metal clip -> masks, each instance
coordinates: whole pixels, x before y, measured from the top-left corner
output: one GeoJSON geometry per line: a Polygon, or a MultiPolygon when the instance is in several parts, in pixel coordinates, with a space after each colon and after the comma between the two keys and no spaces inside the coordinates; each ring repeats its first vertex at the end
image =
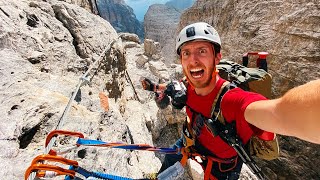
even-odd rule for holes
{"type": "Polygon", "coordinates": [[[78,166],[78,162],[73,160],[71,160],[58,156],[51,155],[47,154],[48,155],[40,155],[34,158],[31,164],[32,165],[40,163],[38,162],[49,161],[58,162],[63,164],[75,166],[78,166]]]}
{"type": "Polygon", "coordinates": [[[37,174],[35,175],[38,177],[46,177],[46,173],[49,172],[55,172],[54,176],[67,175],[73,177],[75,177],[75,173],[77,173],[73,170],[64,169],[64,168],[57,166],[45,164],[32,164],[26,171],[25,176],[25,180],[27,180],[29,176],[31,173],[36,171],[37,174]],[[42,171],[39,171],[40,170],[42,171]]]}
{"type": "MultiPolygon", "coordinates": [[[[83,134],[79,132],[75,132],[63,130],[53,130],[55,131],[51,131],[48,135],[46,139],[45,146],[46,149],[48,145],[53,137],[57,137],[58,135],[75,136],[75,137],[84,138],[84,135],[83,134]]],[[[57,152],[54,150],[50,149],[50,152],[49,150],[48,154],[53,155],[57,155],[57,152]]],[[[78,144],[77,146],[79,146],[78,144]]]]}

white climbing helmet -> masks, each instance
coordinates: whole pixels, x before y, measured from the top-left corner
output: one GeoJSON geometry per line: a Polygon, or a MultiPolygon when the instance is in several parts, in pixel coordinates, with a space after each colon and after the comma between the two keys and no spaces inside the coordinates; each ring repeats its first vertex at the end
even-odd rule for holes
{"type": "Polygon", "coordinates": [[[179,56],[180,54],[180,49],[183,44],[190,41],[197,40],[206,40],[210,42],[219,45],[221,48],[221,41],[219,35],[215,29],[210,25],[208,23],[202,22],[198,22],[189,25],[182,29],[176,39],[176,51],[179,56]]]}

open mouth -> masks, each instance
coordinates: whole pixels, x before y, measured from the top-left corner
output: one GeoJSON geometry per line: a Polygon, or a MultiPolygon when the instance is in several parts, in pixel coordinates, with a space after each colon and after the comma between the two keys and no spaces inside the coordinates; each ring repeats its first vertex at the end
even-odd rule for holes
{"type": "Polygon", "coordinates": [[[198,69],[191,69],[190,72],[191,76],[196,79],[201,78],[204,74],[204,69],[196,68],[198,69]]]}

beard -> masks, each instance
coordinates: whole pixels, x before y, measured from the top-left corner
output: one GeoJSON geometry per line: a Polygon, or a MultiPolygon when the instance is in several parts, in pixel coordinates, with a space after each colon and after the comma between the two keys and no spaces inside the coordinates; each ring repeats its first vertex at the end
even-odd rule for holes
{"type": "Polygon", "coordinates": [[[208,75],[207,79],[203,80],[205,81],[200,81],[190,80],[193,79],[191,73],[187,73],[185,69],[183,67],[183,72],[185,76],[186,76],[189,83],[195,88],[203,88],[208,87],[212,80],[214,80],[215,82],[216,76],[213,74],[215,70],[214,66],[213,68],[208,69],[208,75]]]}

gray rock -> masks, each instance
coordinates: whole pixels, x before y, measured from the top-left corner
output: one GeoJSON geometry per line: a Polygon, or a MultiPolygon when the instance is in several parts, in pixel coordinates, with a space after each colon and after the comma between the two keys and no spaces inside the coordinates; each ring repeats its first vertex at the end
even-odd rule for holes
{"type": "Polygon", "coordinates": [[[75,4],[85,9],[90,12],[95,13],[93,14],[98,14],[96,4],[96,0],[60,0],[58,1],[63,1],[71,4],[75,4]]]}
{"type": "Polygon", "coordinates": [[[159,54],[161,50],[160,49],[160,44],[158,42],[154,42],[154,40],[150,39],[145,39],[144,42],[144,50],[145,50],[144,54],[149,57],[153,56],[151,55],[159,54]]]}
{"type": "Polygon", "coordinates": [[[100,16],[112,24],[112,25],[116,30],[118,32],[127,32],[137,34],[142,40],[144,37],[144,33],[142,23],[138,21],[134,13],[132,8],[125,3],[125,1],[121,0],[96,0],[97,5],[99,13],[100,16]]]}
{"type": "Polygon", "coordinates": [[[149,68],[151,72],[152,73],[156,76],[160,78],[161,79],[165,79],[163,80],[168,81],[170,80],[170,76],[167,70],[167,68],[165,64],[163,62],[159,61],[149,61],[149,68]]]}
{"type": "Polygon", "coordinates": [[[160,43],[160,47],[159,49],[162,53],[165,59],[164,63],[168,65],[172,63],[176,63],[175,42],[176,30],[178,26],[179,20],[181,13],[180,11],[170,6],[160,4],[156,4],[150,6],[145,16],[144,22],[145,36],[146,39],[151,39],[155,41],[160,43]]]}
{"type": "Polygon", "coordinates": [[[44,60],[45,60],[45,54],[41,52],[35,51],[31,52],[27,57],[27,59],[30,63],[35,64],[39,63],[44,60]]]}
{"type": "MultiPolygon", "coordinates": [[[[2,118],[0,129],[0,161],[0,173],[6,179],[22,179],[25,171],[36,156],[44,153],[44,141],[48,133],[55,129],[71,96],[84,72],[93,65],[93,63],[102,58],[105,47],[114,40],[114,42],[97,68],[93,66],[93,71],[89,75],[91,82],[82,84],[81,91],[77,96],[77,102],[73,102],[61,125],[62,129],[81,132],[89,139],[99,139],[109,142],[116,142],[121,141],[128,143],[140,142],[152,144],[152,135],[146,127],[146,121],[141,113],[134,119],[141,119],[138,127],[133,121],[128,127],[127,123],[129,116],[123,113],[139,110],[131,107],[137,107],[136,103],[130,103],[120,106],[122,101],[126,101],[124,94],[127,83],[125,77],[126,63],[124,46],[121,40],[117,38],[117,34],[110,24],[101,18],[92,14],[78,6],[58,1],[43,2],[33,1],[8,1],[0,0],[1,7],[0,20],[0,67],[0,111],[2,118]],[[109,104],[110,110],[106,113],[100,106],[99,91],[109,96],[109,104]]],[[[67,153],[66,157],[78,161],[80,166],[90,170],[97,171],[135,178],[141,178],[144,173],[154,172],[159,169],[160,162],[152,152],[133,152],[115,149],[86,147],[81,147],[67,153]]],[[[63,137],[58,137],[54,149],[61,149],[75,144],[76,139],[63,137]]],[[[152,119],[156,119],[155,112],[152,119]]]]}
{"type": "Polygon", "coordinates": [[[139,47],[140,45],[134,42],[123,42],[124,44],[124,48],[128,48],[139,47]]]}
{"type": "Polygon", "coordinates": [[[131,41],[139,44],[140,42],[138,35],[130,33],[119,33],[119,36],[123,39],[121,40],[127,41],[131,41]]]}
{"type": "Polygon", "coordinates": [[[142,68],[145,64],[146,63],[150,60],[149,59],[148,57],[144,55],[140,55],[136,62],[138,68],[142,68]]]}

